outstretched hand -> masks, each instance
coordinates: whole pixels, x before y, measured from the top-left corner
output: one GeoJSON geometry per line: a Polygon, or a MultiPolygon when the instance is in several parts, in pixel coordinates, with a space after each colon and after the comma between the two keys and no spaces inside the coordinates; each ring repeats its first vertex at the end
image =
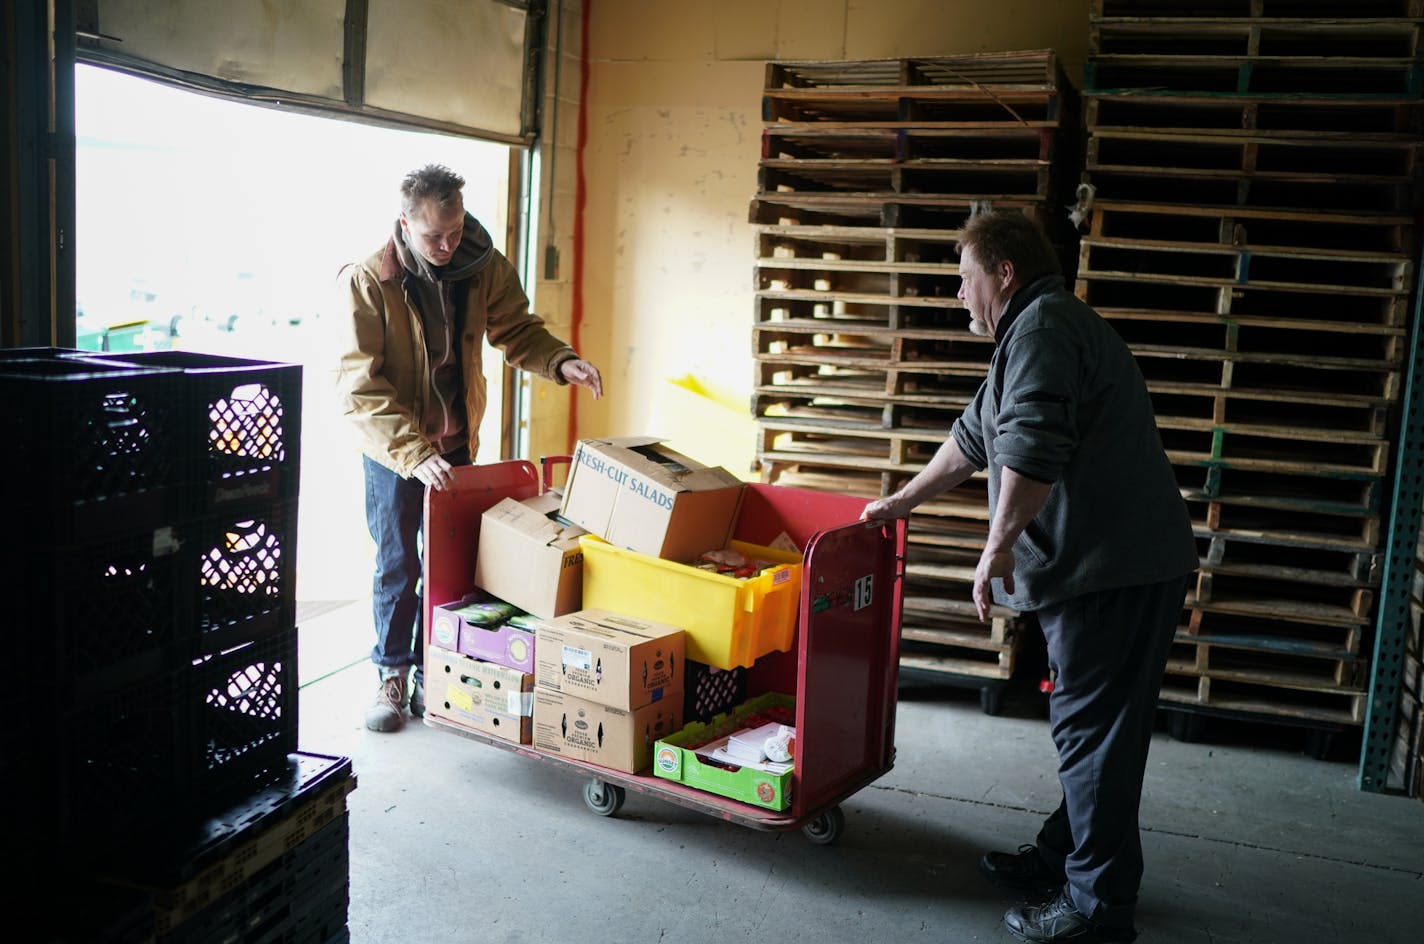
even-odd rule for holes
{"type": "Polygon", "coordinates": [[[601,398],[602,392],[601,376],[597,368],[589,362],[582,359],[570,359],[561,363],[559,369],[562,376],[569,384],[585,387],[591,391],[595,400],[601,398]]]}

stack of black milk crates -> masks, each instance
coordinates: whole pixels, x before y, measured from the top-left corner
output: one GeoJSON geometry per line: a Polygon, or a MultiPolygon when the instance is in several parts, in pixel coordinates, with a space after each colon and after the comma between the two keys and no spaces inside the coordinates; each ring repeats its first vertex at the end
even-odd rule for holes
{"type": "Polygon", "coordinates": [[[0,390],[8,404],[0,419],[7,454],[0,477],[11,508],[5,565],[0,574],[14,674],[0,689],[0,706],[26,722],[0,732],[0,764],[6,832],[22,843],[40,869],[72,870],[76,862],[101,863],[109,870],[174,867],[213,815],[292,777],[297,741],[296,537],[302,368],[294,365],[174,351],[112,355],[44,348],[0,350],[0,390]]]}

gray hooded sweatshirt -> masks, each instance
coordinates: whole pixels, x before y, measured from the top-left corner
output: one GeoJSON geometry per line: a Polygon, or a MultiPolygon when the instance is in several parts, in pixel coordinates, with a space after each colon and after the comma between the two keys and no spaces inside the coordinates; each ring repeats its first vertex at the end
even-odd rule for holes
{"type": "Polygon", "coordinates": [[[968,407],[950,430],[967,460],[988,472],[988,498],[991,515],[996,507],[1004,466],[1052,487],[1046,502],[1013,545],[1015,591],[1011,596],[994,583],[995,601],[1021,611],[1038,610],[1093,591],[1154,583],[1190,574],[1199,564],[1189,514],[1163,447],[1143,375],[1129,349],[1105,319],[1067,290],[1060,275],[1042,277],[1013,294],[998,324],[988,375],[968,407]]]}

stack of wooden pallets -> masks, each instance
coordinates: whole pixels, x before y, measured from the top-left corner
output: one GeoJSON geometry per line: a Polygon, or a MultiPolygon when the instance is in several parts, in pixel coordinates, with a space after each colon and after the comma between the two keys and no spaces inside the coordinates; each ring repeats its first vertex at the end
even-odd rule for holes
{"type": "MultiPolygon", "coordinates": [[[[993,344],[970,334],[960,302],[956,242],[961,226],[976,207],[1019,208],[1042,219],[1069,264],[1076,260],[1076,237],[1065,210],[1078,174],[1078,103],[1053,52],[1035,51],[940,58],[839,62],[777,62],[768,65],[763,101],[764,130],[758,192],[750,208],[757,241],[754,349],[757,374],[753,406],[760,430],[758,457],[767,480],[876,498],[894,491],[929,461],[984,376],[993,344]]],[[[917,509],[910,523],[902,666],[981,688],[986,710],[996,710],[998,689],[1014,668],[1020,616],[998,607],[988,626],[978,621],[968,596],[972,574],[988,528],[983,480],[979,478],[917,509]]]]}
{"type": "Polygon", "coordinates": [[[1153,395],[1162,436],[1194,518],[1203,563],[1179,630],[1162,699],[1190,714],[1243,713],[1335,731],[1362,723],[1366,707],[1373,608],[1390,500],[1390,461],[1410,330],[1421,117],[1420,2],[1235,0],[1193,3],[1093,0],[1084,95],[1087,179],[1095,190],[1088,232],[1082,237],[1076,291],[1115,326],[1136,353],[1153,395]]]}

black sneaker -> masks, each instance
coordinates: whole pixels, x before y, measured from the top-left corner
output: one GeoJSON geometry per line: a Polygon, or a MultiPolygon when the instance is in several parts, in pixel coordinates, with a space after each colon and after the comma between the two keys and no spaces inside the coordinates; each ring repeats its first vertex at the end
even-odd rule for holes
{"type": "Polygon", "coordinates": [[[423,682],[420,678],[413,678],[409,698],[409,711],[413,718],[422,718],[425,712],[425,694],[423,682]]]}
{"type": "Polygon", "coordinates": [[[1020,846],[1016,854],[990,851],[980,859],[980,871],[991,881],[999,885],[1016,889],[1050,894],[1063,888],[1066,880],[1063,873],[1052,868],[1039,853],[1036,846],[1027,844],[1020,846]]]}
{"type": "Polygon", "coordinates": [[[1004,925],[1020,940],[1042,944],[1054,942],[1072,942],[1076,944],[1115,944],[1135,941],[1137,935],[1136,928],[1105,925],[1093,921],[1079,912],[1065,889],[1042,906],[1018,907],[1009,909],[1004,916],[1004,925]]]}

